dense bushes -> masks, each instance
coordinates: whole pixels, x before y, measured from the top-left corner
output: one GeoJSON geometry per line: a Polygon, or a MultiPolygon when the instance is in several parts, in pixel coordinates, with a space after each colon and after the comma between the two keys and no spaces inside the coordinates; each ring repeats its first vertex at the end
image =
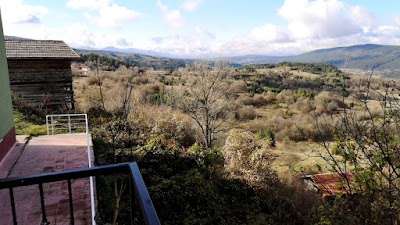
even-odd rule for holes
{"type": "MultiPolygon", "coordinates": [[[[343,78],[343,83],[332,68],[294,64],[282,64],[264,68],[238,69],[223,78],[227,85],[216,89],[211,89],[212,93],[229,88],[231,92],[221,92],[221,96],[234,101],[228,105],[234,114],[224,117],[224,125],[215,134],[219,141],[205,149],[201,135],[201,127],[196,126],[196,122],[188,117],[188,111],[178,107],[184,97],[187,97],[193,87],[188,84],[199,82],[198,75],[184,74],[191,70],[163,71],[154,71],[133,78],[133,106],[126,123],[116,124],[103,118],[113,118],[113,110],[107,113],[91,110],[99,117],[91,119],[91,124],[101,127],[95,137],[95,146],[98,163],[111,163],[115,158],[119,162],[134,160],[138,162],[155,205],[163,224],[348,224],[375,224],[381,221],[386,222],[378,208],[386,210],[387,202],[368,202],[368,198],[352,199],[339,198],[336,202],[320,203],[320,196],[304,191],[303,187],[298,181],[298,175],[291,170],[307,172],[328,172],[322,161],[316,161],[310,149],[304,156],[305,142],[310,146],[315,146],[317,141],[334,142],[332,125],[341,120],[327,120],[340,115],[346,108],[356,112],[354,120],[361,121],[374,119],[380,122],[384,111],[373,108],[365,114],[359,110],[366,100],[368,105],[374,106],[379,105],[380,91],[372,95],[367,93],[364,86],[359,94],[356,88],[350,89],[343,93],[343,89],[357,84],[353,77],[343,78]],[[115,130],[114,125],[123,132],[116,139],[114,152],[109,135],[109,130],[115,130]],[[360,204],[369,203],[368,208],[354,207],[353,202],[360,204]],[[319,70],[321,74],[304,74],[309,70],[319,70]],[[366,216],[366,211],[375,213],[370,217],[366,216]]],[[[102,210],[100,217],[107,223],[110,219],[113,208],[112,183],[109,178],[104,181],[98,180],[100,193],[99,203],[102,210]]],[[[107,108],[119,101],[119,94],[123,88],[122,82],[127,76],[111,77],[109,73],[104,75],[107,108]]],[[[94,103],[98,100],[94,81],[89,80],[85,89],[94,103]]],[[[124,209],[129,205],[124,201],[119,224],[124,224],[127,213],[124,209]]],[[[209,100],[199,100],[200,105],[205,104],[209,100]]],[[[223,114],[214,114],[218,118],[223,114]]],[[[375,84],[378,88],[383,86],[375,84]]]]}
{"type": "MultiPolygon", "coordinates": [[[[306,201],[300,196],[295,196],[302,191],[294,186],[290,187],[281,184],[271,171],[269,177],[274,179],[264,179],[264,185],[256,187],[241,178],[227,178],[215,169],[218,164],[218,160],[205,160],[210,157],[216,159],[220,157],[212,151],[202,155],[174,150],[158,151],[147,149],[146,151],[138,150],[134,152],[134,159],[138,164],[162,224],[270,224],[303,224],[310,221],[311,215],[316,205],[310,203],[305,207],[294,208],[309,201],[314,202],[319,197],[304,195],[310,198],[306,201]],[[290,198],[298,198],[295,203],[290,198]]],[[[99,224],[108,222],[112,216],[113,195],[110,195],[113,185],[111,177],[97,180],[99,208],[100,207],[99,224]]],[[[100,138],[94,139],[96,159],[104,158],[111,147],[100,138]]],[[[120,214],[119,224],[129,224],[129,205],[128,198],[124,197],[120,214]]],[[[256,173],[265,177],[267,169],[264,164],[256,173]]],[[[259,157],[252,157],[255,162],[261,162],[259,157]]],[[[244,168],[250,169],[250,164],[244,168]]],[[[125,197],[129,194],[126,190],[125,197]]]]}

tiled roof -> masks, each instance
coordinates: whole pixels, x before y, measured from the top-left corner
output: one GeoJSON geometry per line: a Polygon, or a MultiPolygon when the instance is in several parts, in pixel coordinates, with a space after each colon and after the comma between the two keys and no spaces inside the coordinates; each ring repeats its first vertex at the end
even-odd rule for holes
{"type": "Polygon", "coordinates": [[[351,191],[348,186],[346,179],[347,178],[349,183],[351,187],[354,187],[353,175],[348,173],[349,174],[331,173],[326,173],[322,174],[319,174],[311,175],[303,178],[310,179],[311,179],[317,189],[322,193],[323,197],[335,196],[341,194],[347,194],[351,193],[351,191]]]}
{"type": "Polygon", "coordinates": [[[63,41],[47,40],[5,40],[6,54],[8,59],[43,59],[47,58],[54,59],[74,59],[79,58],[79,55],[73,50],[63,41]]]}

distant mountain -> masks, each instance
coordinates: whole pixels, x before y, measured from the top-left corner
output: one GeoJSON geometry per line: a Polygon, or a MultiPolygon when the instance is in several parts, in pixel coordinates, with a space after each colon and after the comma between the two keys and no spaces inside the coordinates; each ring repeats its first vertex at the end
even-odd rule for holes
{"type": "Polygon", "coordinates": [[[331,64],[341,68],[358,69],[364,70],[374,68],[378,71],[393,71],[395,70],[400,71],[400,46],[378,45],[366,44],[368,45],[359,45],[347,47],[343,47],[317,50],[292,57],[290,61],[309,62],[321,62],[331,64]]]}
{"type": "MultiPolygon", "coordinates": [[[[325,49],[321,49],[293,56],[275,56],[253,55],[237,56],[223,58],[235,67],[243,65],[258,64],[271,64],[285,62],[324,63],[334,65],[342,69],[345,68],[350,71],[355,70],[365,71],[374,68],[378,73],[390,76],[400,76],[400,46],[379,45],[367,44],[365,45],[358,45],[346,47],[340,47],[325,49]]],[[[155,68],[166,68],[171,69],[192,63],[194,59],[180,59],[170,54],[156,52],[136,49],[121,49],[113,47],[108,47],[101,50],[83,50],[77,49],[78,53],[86,54],[93,53],[115,58],[119,60],[123,61],[132,65],[147,66],[155,68]]]]}
{"type": "Polygon", "coordinates": [[[151,56],[158,57],[175,58],[179,58],[177,56],[167,53],[158,52],[154,51],[144,50],[132,48],[125,48],[125,49],[113,47],[114,46],[109,46],[100,50],[105,51],[113,53],[121,53],[134,54],[138,54],[151,56]]]}
{"type": "Polygon", "coordinates": [[[247,55],[243,56],[238,56],[223,58],[226,60],[235,63],[243,65],[256,64],[271,64],[285,61],[287,57],[270,56],[258,55],[247,55]]]}
{"type": "Polygon", "coordinates": [[[387,72],[400,71],[400,46],[380,45],[367,44],[365,45],[358,45],[346,47],[341,47],[317,50],[293,56],[287,56],[281,57],[267,56],[253,55],[234,57],[227,58],[230,61],[244,65],[253,64],[260,64],[277,63],[285,61],[292,62],[317,63],[325,63],[337,66],[337,67],[342,68],[364,70],[375,68],[376,71],[387,72]]]}

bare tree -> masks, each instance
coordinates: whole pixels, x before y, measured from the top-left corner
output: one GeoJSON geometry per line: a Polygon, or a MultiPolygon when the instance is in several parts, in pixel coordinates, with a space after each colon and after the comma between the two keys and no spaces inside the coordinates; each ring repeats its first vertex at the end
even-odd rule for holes
{"type": "MultiPolygon", "coordinates": [[[[129,113],[131,112],[132,107],[131,102],[133,87],[132,81],[134,77],[134,72],[131,70],[129,70],[130,75],[128,78],[122,91],[121,97],[119,102],[117,97],[115,100],[117,104],[116,108],[108,109],[105,104],[104,96],[101,79],[98,69],[98,64],[96,64],[96,71],[98,82],[99,90],[101,98],[101,105],[102,109],[106,116],[105,117],[106,121],[105,126],[110,143],[112,147],[113,161],[114,164],[120,163],[117,156],[117,147],[120,137],[127,133],[130,133],[132,129],[128,120],[129,113]]],[[[124,192],[127,187],[126,177],[118,175],[114,175],[114,194],[115,198],[114,207],[114,212],[112,220],[112,224],[114,225],[118,224],[117,221],[120,210],[121,204],[121,200],[124,192]]]]}
{"type": "Polygon", "coordinates": [[[225,124],[230,115],[232,105],[230,87],[225,78],[229,75],[230,70],[224,63],[218,63],[211,67],[209,63],[199,61],[187,70],[188,82],[188,88],[185,93],[182,100],[182,105],[184,110],[196,123],[200,129],[203,137],[203,140],[207,147],[211,147],[213,142],[217,139],[216,134],[223,130],[225,124]]]}

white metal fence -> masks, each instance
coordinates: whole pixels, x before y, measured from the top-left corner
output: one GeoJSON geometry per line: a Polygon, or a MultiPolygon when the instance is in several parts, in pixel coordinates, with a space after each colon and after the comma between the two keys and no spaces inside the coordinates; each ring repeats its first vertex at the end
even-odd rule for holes
{"type": "MultiPolygon", "coordinates": [[[[47,135],[51,135],[65,133],[86,133],[87,144],[88,166],[89,168],[92,167],[92,162],[90,144],[90,138],[87,114],[53,114],[51,115],[47,115],[46,118],[47,135]]],[[[90,184],[91,204],[92,224],[95,225],[95,211],[94,192],[94,188],[93,177],[90,177],[90,184]]]]}
{"type": "Polygon", "coordinates": [[[87,114],[55,114],[51,115],[47,115],[46,118],[47,135],[53,134],[68,133],[83,133],[88,132],[88,125],[87,114]]]}

